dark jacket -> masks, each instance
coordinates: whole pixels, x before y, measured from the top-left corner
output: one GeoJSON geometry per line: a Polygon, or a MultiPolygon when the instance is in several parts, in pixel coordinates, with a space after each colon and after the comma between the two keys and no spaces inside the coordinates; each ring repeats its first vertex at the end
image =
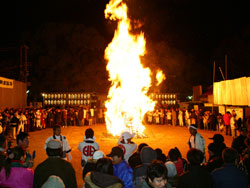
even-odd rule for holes
{"type": "Polygon", "coordinates": [[[211,175],[204,167],[200,166],[190,166],[190,170],[189,170],[180,176],[180,180],[178,186],[177,184],[177,188],[212,188],[213,186],[213,179],[211,175]]]}
{"type": "Polygon", "coordinates": [[[205,166],[205,167],[210,173],[214,170],[223,166],[224,163],[221,157],[217,156],[213,156],[215,157],[211,157],[205,166]]]}
{"type": "Polygon", "coordinates": [[[50,157],[44,161],[37,166],[35,170],[34,177],[34,188],[40,188],[46,181],[49,177],[49,176],[54,175],[59,176],[63,181],[65,185],[65,188],[76,188],[77,186],[75,174],[75,172],[71,164],[67,161],[63,159],[59,158],[54,158],[50,157]]]}
{"type": "Polygon", "coordinates": [[[90,172],[85,176],[84,180],[85,184],[85,188],[117,188],[121,188],[123,187],[123,183],[120,179],[116,177],[111,175],[93,171],[94,172],[90,172]]]}
{"type": "Polygon", "coordinates": [[[216,169],[211,173],[213,177],[214,183],[214,188],[237,188],[235,187],[243,188],[248,188],[248,179],[245,173],[241,171],[237,168],[235,164],[231,163],[233,164],[226,164],[222,167],[218,169],[216,169]]]}

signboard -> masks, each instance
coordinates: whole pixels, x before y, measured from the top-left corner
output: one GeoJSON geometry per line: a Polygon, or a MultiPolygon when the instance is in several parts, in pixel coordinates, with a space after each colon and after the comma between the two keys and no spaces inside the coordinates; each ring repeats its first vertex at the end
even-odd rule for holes
{"type": "Polygon", "coordinates": [[[13,85],[13,80],[11,79],[6,78],[2,77],[0,77],[0,87],[3,88],[11,88],[12,90],[14,83],[13,85]]]}

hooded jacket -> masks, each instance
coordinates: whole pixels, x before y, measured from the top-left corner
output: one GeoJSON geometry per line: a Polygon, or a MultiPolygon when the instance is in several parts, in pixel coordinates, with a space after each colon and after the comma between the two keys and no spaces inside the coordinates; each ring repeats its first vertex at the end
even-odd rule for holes
{"type": "Polygon", "coordinates": [[[123,182],[118,178],[114,176],[107,174],[99,172],[92,171],[94,172],[89,172],[84,179],[85,184],[85,188],[122,188],[123,186],[123,182]]]}
{"type": "Polygon", "coordinates": [[[151,147],[145,146],[141,151],[140,156],[142,163],[142,164],[138,166],[134,169],[134,173],[133,180],[134,187],[141,187],[141,185],[146,176],[147,168],[150,163],[157,158],[157,154],[156,153],[151,147]]]}

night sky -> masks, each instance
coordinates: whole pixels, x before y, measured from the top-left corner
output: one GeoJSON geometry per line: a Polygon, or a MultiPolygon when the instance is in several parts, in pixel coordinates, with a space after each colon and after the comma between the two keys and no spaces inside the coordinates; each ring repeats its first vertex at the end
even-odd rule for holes
{"type": "MultiPolygon", "coordinates": [[[[161,92],[192,92],[192,86],[201,84],[205,87],[212,84],[213,61],[216,61],[216,74],[215,81],[223,80],[219,67],[225,72],[225,53],[228,57],[228,80],[244,76],[250,76],[250,26],[249,22],[250,14],[246,1],[240,1],[212,0],[208,1],[192,0],[128,0],[129,15],[133,23],[140,22],[142,26],[133,32],[143,31],[147,42],[147,54],[142,59],[143,64],[154,69],[160,68],[165,72],[167,79],[162,85],[161,92]]],[[[89,91],[106,92],[109,87],[108,77],[105,71],[105,62],[103,58],[105,48],[112,38],[116,23],[104,19],[104,11],[107,0],[73,0],[69,1],[63,0],[34,0],[16,1],[16,9],[14,19],[5,22],[5,31],[1,38],[1,54],[0,58],[1,66],[0,76],[12,77],[18,79],[18,68],[9,69],[5,67],[16,67],[19,63],[18,47],[23,43],[30,47],[28,59],[31,65],[29,69],[30,73],[29,79],[35,94],[44,91],[62,91],[67,88],[73,91],[89,91]],[[74,31],[68,40],[64,39],[70,34],[69,30],[74,31]],[[55,45],[51,39],[52,33],[56,38],[55,45]],[[72,39],[79,42],[71,43],[72,39]],[[79,56],[73,55],[78,53],[82,52],[79,56]],[[51,49],[51,45],[56,47],[51,49]]]]}

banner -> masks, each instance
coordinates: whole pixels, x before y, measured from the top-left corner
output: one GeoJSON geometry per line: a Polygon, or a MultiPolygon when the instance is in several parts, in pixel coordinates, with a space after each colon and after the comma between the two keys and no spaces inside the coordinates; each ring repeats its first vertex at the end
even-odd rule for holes
{"type": "Polygon", "coordinates": [[[9,88],[13,89],[13,84],[14,86],[13,81],[12,79],[3,78],[5,77],[0,77],[0,87],[3,88],[9,88]]]}
{"type": "Polygon", "coordinates": [[[250,106],[250,77],[244,77],[240,78],[232,80],[228,80],[219,82],[215,82],[213,86],[213,90],[214,104],[223,105],[227,105],[246,106],[250,106]]]}

